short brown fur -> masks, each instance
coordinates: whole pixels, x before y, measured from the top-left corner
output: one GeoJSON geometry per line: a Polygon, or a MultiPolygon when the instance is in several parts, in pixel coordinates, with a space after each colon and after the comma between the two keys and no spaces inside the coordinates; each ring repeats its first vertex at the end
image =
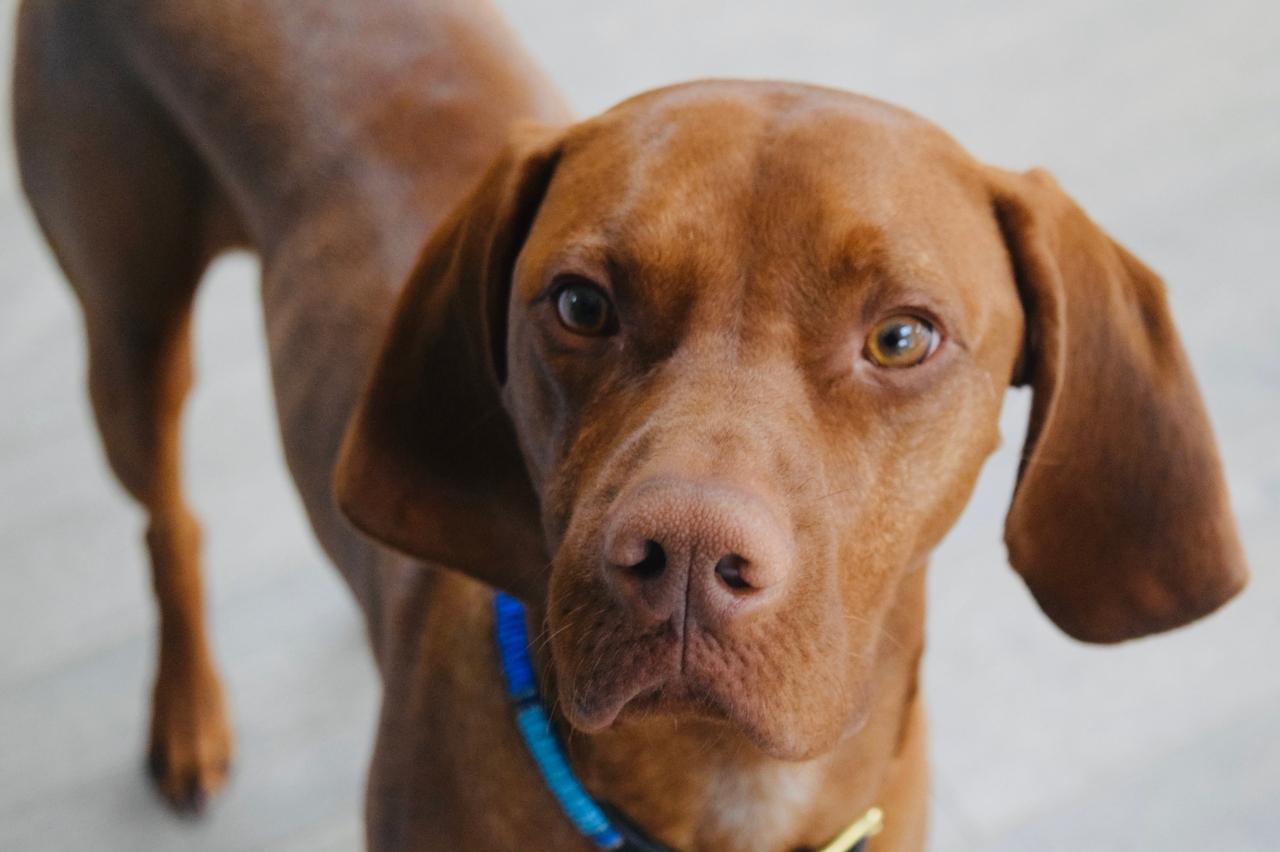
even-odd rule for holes
{"type": "Polygon", "coordinates": [[[1073,637],[1107,643],[1175,627],[1219,607],[1247,577],[1208,423],[1156,276],[1107,237],[1042,173],[1012,174],[977,164],[940,130],[900,109],[847,93],[783,83],[701,82],[648,93],[577,124],[486,3],[287,3],[45,0],[22,5],[13,99],[23,187],[86,316],[90,394],[111,468],[144,509],[161,623],[150,760],[162,793],[178,807],[197,808],[223,784],[232,741],[202,621],[198,527],[180,487],[180,413],[190,382],[189,310],[209,259],[240,246],[261,256],[267,333],[285,454],[318,537],[362,604],[385,693],[366,803],[370,849],[585,849],[540,780],[513,726],[491,639],[493,585],[528,601],[542,681],[583,783],[674,849],[788,849],[817,847],[873,803],[888,814],[875,851],[923,848],[926,805],[925,731],[915,683],[923,645],[924,563],[960,512],[997,435],[997,415],[1008,384],[1033,386],[1032,424],[1006,531],[1011,561],[1048,615],[1073,637]],[[944,333],[938,353],[913,370],[883,371],[862,357],[869,325],[903,308],[927,315],[944,333]],[[569,275],[610,291],[621,319],[616,335],[590,339],[565,332],[548,293],[569,275]],[[640,541],[664,542],[670,563],[657,581],[625,571],[640,541]],[[741,595],[720,585],[718,555],[731,552],[745,572],[741,595]]]}

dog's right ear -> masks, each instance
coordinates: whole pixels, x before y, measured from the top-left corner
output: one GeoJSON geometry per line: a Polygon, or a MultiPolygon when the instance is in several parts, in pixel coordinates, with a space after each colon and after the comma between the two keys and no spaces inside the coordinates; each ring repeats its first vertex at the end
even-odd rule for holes
{"type": "Polygon", "coordinates": [[[514,264],[559,157],[559,133],[541,128],[521,128],[468,198],[432,235],[399,299],[379,357],[348,428],[333,482],[340,508],[354,525],[375,539],[418,558],[459,570],[530,600],[542,594],[547,559],[537,503],[510,420],[501,402],[500,388],[505,376],[506,315],[514,264]]]}
{"type": "Polygon", "coordinates": [[[1031,384],[1033,397],[1023,462],[1005,526],[1009,557],[1046,613],[1069,635],[1090,642],[1115,642],[1177,627],[1213,611],[1243,588],[1248,575],[1208,417],[1170,315],[1162,281],[1093,223],[1045,172],[1019,174],[990,170],[995,207],[1026,312],[1029,343],[1017,384],[1031,384]]]}

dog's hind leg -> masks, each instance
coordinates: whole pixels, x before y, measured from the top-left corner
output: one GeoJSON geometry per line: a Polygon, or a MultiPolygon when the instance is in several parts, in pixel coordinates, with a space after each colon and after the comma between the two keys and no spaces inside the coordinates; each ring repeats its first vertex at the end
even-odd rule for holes
{"type": "Polygon", "coordinates": [[[146,539],[159,611],[159,658],[153,700],[148,761],[163,796],[182,810],[197,810],[223,784],[232,747],[219,680],[211,654],[204,621],[198,523],[185,500],[181,480],[181,413],[191,382],[190,318],[195,289],[211,256],[227,244],[226,214],[206,170],[164,112],[101,43],[88,3],[28,2],[20,13],[14,98],[16,140],[23,183],[39,221],[81,304],[87,333],[90,398],[111,469],[147,515],[146,539]]]}

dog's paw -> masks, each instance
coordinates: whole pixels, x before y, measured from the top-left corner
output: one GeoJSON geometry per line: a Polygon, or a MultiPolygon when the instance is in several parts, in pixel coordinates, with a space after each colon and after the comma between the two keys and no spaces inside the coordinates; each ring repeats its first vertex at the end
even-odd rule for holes
{"type": "Polygon", "coordinates": [[[192,677],[187,683],[178,683],[172,678],[161,678],[155,689],[147,768],[160,794],[180,814],[194,816],[202,814],[213,796],[222,788],[228,775],[233,747],[233,739],[227,720],[220,686],[215,674],[192,677]]]}

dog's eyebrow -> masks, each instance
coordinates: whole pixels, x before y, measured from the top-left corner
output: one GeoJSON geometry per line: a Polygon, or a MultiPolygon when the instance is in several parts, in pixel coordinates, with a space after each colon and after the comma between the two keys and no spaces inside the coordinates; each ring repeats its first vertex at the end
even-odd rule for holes
{"type": "Polygon", "coordinates": [[[624,235],[604,233],[592,233],[573,237],[542,260],[543,287],[557,275],[578,274],[615,289],[624,288],[635,279],[646,279],[649,273],[659,270],[670,257],[656,256],[654,251],[646,251],[631,245],[624,235]]]}
{"type": "Polygon", "coordinates": [[[889,256],[888,242],[883,228],[875,224],[860,222],[848,228],[832,239],[822,251],[826,255],[821,260],[826,275],[835,283],[860,281],[892,277],[892,266],[889,256]]]}
{"type": "MultiPolygon", "coordinates": [[[[898,308],[923,310],[945,325],[948,335],[963,348],[967,348],[971,323],[970,306],[957,289],[951,273],[939,257],[924,246],[905,242],[874,223],[857,223],[829,243],[819,271],[838,298],[858,311],[863,322],[872,322],[885,312],[898,308]]],[[[813,294],[818,301],[829,301],[823,297],[813,294]]]]}
{"type": "Polygon", "coordinates": [[[539,267],[536,272],[540,277],[536,287],[539,293],[545,290],[558,275],[579,275],[606,285],[613,280],[616,266],[607,243],[603,237],[583,237],[564,244],[546,256],[533,261],[523,256],[517,261],[515,276],[518,281],[522,276],[522,266],[535,261],[539,267]]]}
{"type": "Polygon", "coordinates": [[[867,286],[874,282],[933,290],[947,290],[948,270],[935,252],[915,241],[907,241],[878,225],[864,222],[854,225],[828,245],[824,271],[833,283],[867,286]]]}

